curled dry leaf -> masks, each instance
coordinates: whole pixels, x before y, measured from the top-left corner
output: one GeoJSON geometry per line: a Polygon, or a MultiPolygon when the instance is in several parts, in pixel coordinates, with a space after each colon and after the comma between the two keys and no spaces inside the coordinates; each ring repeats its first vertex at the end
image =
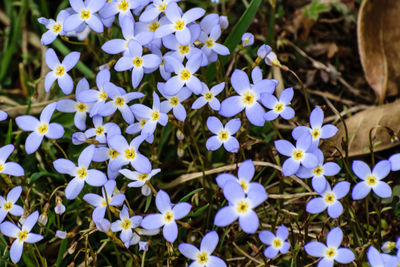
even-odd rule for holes
{"type": "Polygon", "coordinates": [[[378,98],[378,102],[382,103],[386,96],[392,96],[398,94],[398,86],[400,83],[400,55],[399,51],[400,41],[400,18],[399,14],[400,6],[400,0],[364,0],[359,11],[357,32],[359,52],[366,79],[375,92],[378,98]]]}
{"type": "MultiPolygon", "coordinates": [[[[400,144],[400,142],[393,142],[393,135],[398,136],[400,131],[400,100],[398,101],[380,106],[375,106],[360,112],[345,120],[347,126],[349,139],[349,156],[356,156],[370,153],[369,146],[369,133],[372,128],[372,142],[374,145],[374,151],[381,151],[400,144]]],[[[339,147],[343,140],[345,140],[345,132],[342,122],[337,125],[339,131],[330,141],[332,142],[344,153],[342,147],[339,147]]]]}

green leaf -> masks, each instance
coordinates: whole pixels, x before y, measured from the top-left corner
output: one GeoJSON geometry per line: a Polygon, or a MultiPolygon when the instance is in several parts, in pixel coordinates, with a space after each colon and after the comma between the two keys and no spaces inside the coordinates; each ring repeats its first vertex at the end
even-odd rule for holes
{"type": "Polygon", "coordinates": [[[326,12],[330,10],[330,6],[323,3],[320,3],[320,0],[314,0],[314,1],[304,8],[305,15],[313,19],[313,20],[317,20],[319,16],[320,13],[326,12]]]}
{"type": "Polygon", "coordinates": [[[34,182],[40,178],[44,176],[47,176],[61,180],[64,180],[61,175],[47,172],[45,171],[40,171],[42,172],[37,172],[32,174],[30,179],[28,183],[30,184],[34,182]]]}
{"type": "Polygon", "coordinates": [[[196,217],[202,214],[205,209],[209,206],[209,203],[207,203],[207,204],[200,208],[195,211],[191,216],[192,217],[196,217]]]}
{"type": "Polygon", "coordinates": [[[63,260],[63,256],[67,249],[68,241],[67,239],[63,239],[61,242],[60,247],[58,253],[56,264],[55,263],[56,267],[62,266],[61,265],[61,264],[63,260]]]}
{"type": "MultiPolygon", "coordinates": [[[[258,10],[262,0],[252,0],[248,7],[234,27],[226,39],[224,45],[228,48],[232,55],[233,52],[241,40],[242,35],[245,33],[251,24],[258,10]]],[[[210,85],[215,78],[216,72],[216,67],[215,63],[208,66],[207,71],[207,79],[210,85]]],[[[222,66],[226,64],[230,56],[231,55],[220,57],[220,61],[222,66]]]]}
{"type": "Polygon", "coordinates": [[[204,189],[203,188],[199,188],[197,189],[196,189],[191,192],[180,199],[179,202],[184,202],[188,200],[191,196],[200,191],[204,189]]]}
{"type": "Polygon", "coordinates": [[[9,125],[6,138],[5,140],[5,144],[9,144],[11,143],[12,131],[12,121],[10,118],[9,125]]]}
{"type": "Polygon", "coordinates": [[[150,206],[152,198],[152,194],[151,193],[148,197],[147,195],[146,201],[145,208],[144,212],[148,212],[147,211],[150,206]]]}

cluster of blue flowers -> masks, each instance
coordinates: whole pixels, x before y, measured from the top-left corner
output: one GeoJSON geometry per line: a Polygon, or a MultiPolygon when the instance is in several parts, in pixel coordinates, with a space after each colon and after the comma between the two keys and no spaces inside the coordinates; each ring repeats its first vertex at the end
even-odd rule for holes
{"type": "MultiPolygon", "coordinates": [[[[73,200],[79,196],[85,186],[102,187],[101,195],[87,192],[82,198],[93,207],[92,219],[98,229],[110,235],[118,233],[121,241],[127,247],[137,244],[146,249],[141,235],[157,235],[161,231],[167,242],[174,243],[178,237],[178,223],[190,213],[192,205],[186,202],[172,203],[168,194],[162,190],[156,191],[149,180],[162,170],[152,167],[152,161],[139,151],[143,142],[153,143],[155,131],[174,119],[184,122],[188,113],[182,103],[194,95],[192,110],[204,108],[207,103],[213,115],[209,116],[206,124],[211,134],[205,145],[207,150],[214,151],[223,146],[226,151],[236,154],[241,148],[237,135],[244,122],[239,118],[230,118],[242,113],[253,126],[261,126],[280,117],[288,121],[296,115],[290,103],[294,95],[293,88],[284,89],[278,97],[274,95],[278,80],[264,79],[261,69],[256,65],[251,72],[251,82],[245,70],[235,69],[230,77],[230,84],[235,92],[230,96],[227,83],[223,82],[209,88],[198,76],[199,69],[217,61],[219,55],[229,55],[229,49],[218,42],[223,30],[227,28],[227,19],[216,14],[205,15],[205,9],[193,8],[184,12],[178,5],[176,0],[91,0],[70,0],[71,7],[61,11],[56,20],[40,18],[39,22],[48,29],[41,39],[43,45],[49,45],[59,36],[76,36],[83,39],[91,30],[98,33],[118,22],[122,33],[122,38],[109,40],[103,44],[102,50],[111,55],[117,55],[114,70],[118,72],[130,71],[133,91],[122,88],[111,81],[111,69],[107,63],[96,75],[96,85],[93,89],[84,77],[75,85],[75,98],[60,100],[45,106],[38,119],[30,115],[19,116],[15,119],[19,128],[30,133],[25,141],[25,151],[30,154],[38,150],[44,137],[55,140],[64,136],[64,126],[51,121],[54,112],[75,113],[74,123],[78,131],[72,135],[72,144],[86,144],[76,163],[62,157],[52,162],[56,171],[71,177],[64,191],[66,199],[73,200]],[[118,190],[116,180],[120,174],[129,180],[128,187],[139,187],[144,197],[154,193],[158,213],[131,216],[133,211],[125,203],[127,197],[118,190]],[[147,94],[139,92],[145,74],[158,72],[165,81],[157,83],[157,90],[147,94]],[[118,111],[125,123],[125,130],[110,119],[118,111]],[[107,163],[107,173],[90,167],[93,162],[107,163]],[[106,218],[107,208],[118,216],[114,222],[106,218]],[[151,96],[152,105],[148,106],[137,100],[151,96]],[[217,97],[225,90],[228,96],[221,101],[217,97]]],[[[343,180],[331,186],[328,178],[339,174],[340,168],[336,162],[324,162],[324,154],[319,148],[321,139],[332,138],[338,129],[330,124],[323,125],[324,114],[319,106],[310,113],[310,126],[297,126],[292,132],[295,144],[283,139],[275,141],[276,150],[287,158],[282,165],[283,176],[295,175],[303,179],[311,178],[312,187],[320,196],[310,200],[305,210],[313,215],[326,210],[330,218],[338,218],[344,211],[340,201],[350,190],[350,182],[343,180]]],[[[220,227],[228,226],[238,220],[238,224],[245,233],[255,234],[260,226],[256,208],[268,199],[264,185],[252,180],[256,168],[250,159],[240,163],[237,176],[227,173],[219,174],[216,181],[227,201],[227,205],[221,208],[214,217],[214,225],[220,227]]],[[[24,216],[24,209],[16,204],[22,192],[21,185],[10,190],[6,198],[0,197],[0,233],[15,239],[10,249],[12,262],[19,262],[24,244],[38,242],[44,237],[31,232],[39,217],[38,211],[33,212],[17,225],[11,221],[2,221],[9,215],[24,216]]],[[[382,181],[389,173],[400,169],[400,155],[394,155],[390,159],[378,162],[372,170],[362,161],[353,161],[353,171],[361,181],[352,188],[352,199],[363,199],[371,190],[381,198],[390,197],[392,192],[388,184],[382,181]]],[[[322,258],[317,266],[332,266],[334,262],[349,263],[356,259],[350,249],[340,247],[344,233],[337,226],[328,233],[325,244],[315,241],[307,243],[304,248],[310,256],[322,258]]],[[[73,93],[74,81],[68,73],[79,62],[80,52],[70,52],[61,62],[53,49],[49,48],[44,57],[50,70],[45,79],[45,92],[52,90],[56,81],[62,92],[67,95],[73,93]]],[[[217,232],[212,231],[203,236],[199,249],[192,244],[180,243],[179,251],[193,261],[193,266],[226,266],[225,262],[212,254],[219,240],[217,232]]],[[[268,246],[263,253],[268,259],[287,253],[290,248],[288,228],[281,224],[274,234],[266,229],[259,232],[259,239],[268,246]]],[[[6,161],[14,149],[13,144],[0,148],[0,173],[15,176],[24,176],[24,169],[17,163],[6,161]]],[[[400,262],[400,257],[382,253],[371,247],[367,255],[372,266],[392,266],[386,262],[400,262]]],[[[269,65],[280,65],[270,46],[262,45],[258,50],[256,63],[264,60],[269,65]]],[[[253,45],[255,36],[246,32],[242,37],[242,47],[253,45]]],[[[54,209],[58,215],[66,211],[60,197],[54,209]]],[[[66,238],[69,234],[59,229],[57,237],[66,238]]],[[[397,245],[388,244],[390,251],[400,247],[398,240],[397,245]]],[[[0,110],[0,120],[5,120],[8,116],[0,110]]]]}

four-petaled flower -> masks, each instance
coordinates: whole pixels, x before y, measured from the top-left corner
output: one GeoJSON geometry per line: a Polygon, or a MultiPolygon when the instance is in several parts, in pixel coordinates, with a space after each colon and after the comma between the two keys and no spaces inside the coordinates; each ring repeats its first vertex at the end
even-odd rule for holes
{"type": "Polygon", "coordinates": [[[6,162],[8,158],[12,153],[14,150],[14,145],[10,144],[0,148],[0,174],[6,174],[14,176],[23,176],[24,174],[24,169],[18,163],[14,162],[6,162]]]}
{"type": "Polygon", "coordinates": [[[7,198],[2,198],[4,197],[0,196],[0,223],[5,219],[8,213],[9,213],[15,216],[22,216],[24,213],[24,209],[20,206],[15,204],[19,198],[22,191],[22,187],[20,186],[16,186],[8,192],[7,198]]]}
{"type": "Polygon", "coordinates": [[[35,152],[39,147],[45,135],[49,139],[57,139],[61,138],[64,134],[64,128],[58,123],[50,123],[50,120],[56,108],[57,103],[53,102],[45,107],[42,111],[40,116],[40,120],[30,115],[25,115],[17,117],[16,120],[18,127],[25,131],[32,131],[27,138],[25,144],[25,149],[28,154],[35,152]]]}
{"type": "Polygon", "coordinates": [[[288,106],[290,103],[293,97],[293,89],[291,88],[286,88],[281,94],[279,100],[273,95],[271,94],[262,94],[261,97],[261,101],[263,105],[271,110],[264,114],[264,120],[271,121],[275,119],[280,115],[283,119],[288,120],[294,117],[295,114],[294,109],[288,106]]]}
{"type": "Polygon", "coordinates": [[[176,221],[184,217],[190,212],[191,206],[189,203],[184,202],[173,204],[170,202],[170,198],[167,193],[160,189],[157,194],[155,199],[157,208],[161,213],[147,215],[142,221],[141,226],[146,229],[151,230],[163,227],[163,235],[166,240],[172,243],[175,241],[178,235],[178,227],[176,221]]]}
{"type": "Polygon", "coordinates": [[[201,96],[194,101],[192,105],[192,109],[198,109],[202,107],[207,103],[208,103],[211,108],[216,111],[220,111],[220,103],[218,99],[216,97],[225,87],[225,82],[216,85],[209,89],[205,83],[202,83],[203,87],[203,91],[201,92],[202,96],[201,96]]]}
{"type": "Polygon", "coordinates": [[[216,150],[223,144],[225,149],[229,152],[236,153],[239,148],[239,143],[237,139],[232,136],[240,129],[241,123],[240,119],[236,118],[237,119],[232,119],[226,123],[225,127],[217,117],[212,116],[207,119],[207,126],[211,132],[216,135],[211,137],[207,140],[206,145],[207,149],[212,151],[216,150]]]}
{"type": "Polygon", "coordinates": [[[322,258],[317,265],[318,267],[333,266],[334,261],[344,264],[352,262],[355,258],[354,253],[350,249],[346,248],[339,247],[342,241],[343,235],[343,231],[338,227],[334,227],[327,235],[327,245],[320,242],[314,241],[307,243],[304,247],[306,252],[311,256],[316,257],[320,257],[322,258]]]}
{"type": "Polygon", "coordinates": [[[71,8],[76,12],[65,19],[64,26],[64,30],[67,32],[73,31],[78,28],[83,24],[87,24],[93,31],[100,33],[103,32],[103,24],[99,17],[97,13],[103,7],[106,2],[106,0],[85,1],[81,0],[70,0],[71,8]]]}
{"type": "Polygon", "coordinates": [[[387,198],[391,196],[392,191],[389,185],[381,180],[389,174],[391,167],[389,160],[382,160],[377,163],[374,167],[372,171],[367,164],[362,161],[357,160],[353,162],[352,168],[354,172],[362,181],[358,183],[353,187],[352,194],[352,199],[357,200],[362,199],[367,196],[371,189],[373,190],[375,194],[382,198],[387,198]]]}
{"type": "Polygon", "coordinates": [[[57,80],[59,86],[63,92],[63,93],[67,95],[71,93],[73,89],[73,81],[71,77],[67,72],[71,70],[78,62],[80,57],[80,52],[72,52],[65,56],[61,64],[55,52],[51,47],[45,52],[45,59],[47,66],[52,70],[45,76],[45,91],[49,92],[54,82],[57,80]]]}
{"type": "Polygon", "coordinates": [[[120,235],[120,239],[124,242],[126,247],[130,247],[130,242],[134,233],[133,233],[132,229],[139,227],[142,221],[142,217],[138,215],[130,217],[129,212],[129,211],[126,205],[125,204],[119,214],[120,218],[120,219],[116,221],[111,224],[111,230],[114,232],[121,232],[120,235]]]}
{"type": "Polygon", "coordinates": [[[272,232],[265,230],[264,230],[259,233],[259,237],[261,241],[267,245],[269,245],[264,251],[264,255],[268,258],[272,259],[276,257],[277,256],[279,252],[283,254],[287,253],[290,247],[290,243],[286,241],[284,241],[288,238],[289,232],[286,226],[279,226],[275,236],[272,232]]]}
{"type": "Polygon", "coordinates": [[[141,187],[141,191],[143,195],[147,196],[150,195],[151,191],[150,187],[145,183],[150,180],[154,175],[158,174],[161,170],[161,169],[157,168],[159,169],[154,169],[149,173],[141,173],[136,171],[132,171],[127,169],[122,169],[118,171],[127,178],[134,181],[128,184],[128,187],[141,187]]]}
{"type": "Polygon", "coordinates": [[[96,187],[104,185],[108,181],[104,173],[96,169],[88,169],[93,157],[95,150],[95,145],[90,145],[83,150],[80,155],[78,159],[78,167],[71,161],[67,159],[58,159],[53,162],[54,168],[60,173],[67,174],[74,177],[68,184],[65,190],[65,194],[67,199],[71,200],[76,198],[82,190],[86,182],[87,183],[92,186],[96,186],[96,187]]]}
{"type": "Polygon", "coordinates": [[[11,246],[10,251],[11,260],[15,263],[19,261],[22,255],[24,243],[35,243],[43,239],[42,235],[31,233],[32,228],[33,228],[37,221],[39,216],[39,212],[35,211],[27,217],[20,228],[8,221],[4,222],[0,225],[0,229],[3,234],[10,237],[15,238],[14,242],[11,246]]]}
{"type": "Polygon", "coordinates": [[[343,210],[343,206],[338,200],[344,197],[349,191],[350,187],[350,183],[345,181],[341,181],[335,185],[332,190],[328,183],[324,192],[320,193],[321,197],[314,198],[308,202],[306,207],[306,211],[313,214],[319,213],[326,209],[328,210],[328,213],[331,218],[337,218],[342,214],[343,210]]]}
{"type": "Polygon", "coordinates": [[[229,225],[239,218],[239,224],[243,231],[250,234],[256,232],[258,228],[259,224],[259,220],[257,214],[253,209],[255,208],[267,199],[267,195],[264,188],[260,191],[258,187],[256,188],[250,188],[248,192],[246,197],[245,193],[242,187],[236,182],[229,182],[224,185],[223,192],[225,198],[229,201],[229,205],[219,210],[215,216],[214,221],[214,225],[222,227],[229,225]]]}
{"type": "Polygon", "coordinates": [[[186,257],[195,261],[189,266],[208,267],[225,267],[226,263],[223,260],[216,256],[211,255],[215,249],[218,243],[219,239],[218,235],[215,231],[211,231],[204,236],[200,244],[200,249],[191,244],[187,243],[183,243],[178,246],[179,251],[186,257]]]}

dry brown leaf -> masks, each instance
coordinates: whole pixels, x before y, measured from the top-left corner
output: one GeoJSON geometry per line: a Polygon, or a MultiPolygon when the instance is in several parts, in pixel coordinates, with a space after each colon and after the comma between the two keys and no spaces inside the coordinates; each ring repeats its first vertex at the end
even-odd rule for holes
{"type": "Polygon", "coordinates": [[[400,55],[399,51],[400,43],[400,18],[399,14],[400,6],[400,0],[364,0],[359,11],[357,33],[359,50],[360,56],[366,79],[375,92],[378,98],[378,102],[382,103],[386,96],[392,96],[398,94],[398,87],[400,80],[400,55]]]}
{"type": "MultiPolygon", "coordinates": [[[[380,106],[375,106],[360,112],[345,120],[348,129],[349,143],[349,156],[356,156],[370,153],[369,146],[369,131],[374,128],[372,132],[372,138],[374,146],[374,151],[380,151],[400,144],[400,142],[391,142],[391,137],[390,128],[396,136],[400,131],[400,100],[398,101],[380,106]]],[[[342,140],[345,140],[345,132],[342,122],[337,126],[339,131],[331,140],[336,146],[342,150],[341,146],[342,140]]]]}

